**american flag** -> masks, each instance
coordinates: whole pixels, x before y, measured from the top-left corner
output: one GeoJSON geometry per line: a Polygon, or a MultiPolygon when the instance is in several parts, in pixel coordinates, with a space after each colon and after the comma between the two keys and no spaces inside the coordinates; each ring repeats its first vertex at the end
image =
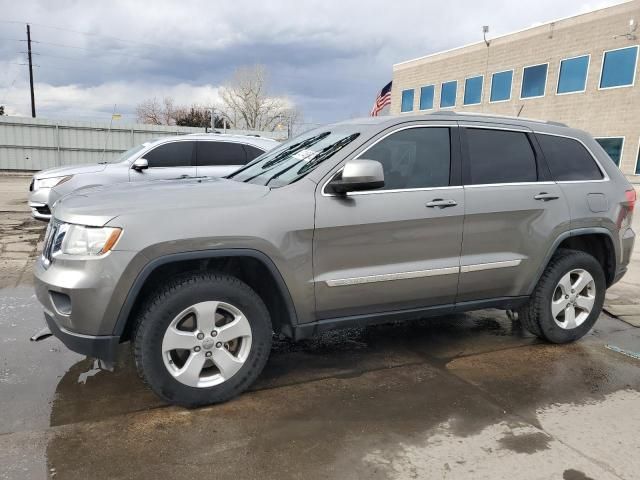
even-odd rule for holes
{"type": "Polygon", "coordinates": [[[391,92],[392,82],[389,82],[380,92],[377,97],[370,114],[370,116],[378,116],[383,109],[391,103],[391,92]]]}

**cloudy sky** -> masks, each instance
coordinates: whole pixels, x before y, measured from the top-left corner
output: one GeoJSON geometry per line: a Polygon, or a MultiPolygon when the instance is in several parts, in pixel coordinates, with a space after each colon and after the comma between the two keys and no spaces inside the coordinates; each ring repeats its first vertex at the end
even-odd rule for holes
{"type": "Polygon", "coordinates": [[[170,96],[178,103],[210,105],[216,103],[218,88],[240,66],[261,63],[269,69],[272,93],[287,96],[302,109],[306,122],[328,122],[367,114],[378,90],[391,78],[393,63],[481,40],[481,25],[490,24],[490,37],[619,2],[603,0],[537,0],[528,2],[501,0],[384,0],[253,0],[113,1],[47,0],[0,0],[0,103],[10,115],[30,116],[25,25],[29,21],[32,31],[38,116],[49,118],[109,119],[115,103],[125,122],[134,120],[135,105],[146,98],[170,96]]]}

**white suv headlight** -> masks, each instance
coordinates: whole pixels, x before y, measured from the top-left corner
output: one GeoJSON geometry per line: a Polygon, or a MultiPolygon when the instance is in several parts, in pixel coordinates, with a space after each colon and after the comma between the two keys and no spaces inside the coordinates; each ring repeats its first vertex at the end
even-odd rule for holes
{"type": "Polygon", "coordinates": [[[47,235],[43,252],[44,256],[50,259],[57,254],[62,254],[84,256],[96,256],[104,254],[111,250],[116,243],[122,233],[122,229],[115,227],[93,227],[63,223],[57,223],[47,235]]]}
{"type": "Polygon", "coordinates": [[[74,176],[69,174],[68,176],[56,177],[40,179],[34,179],[34,191],[43,188],[52,188],[68,181],[74,176]]]}

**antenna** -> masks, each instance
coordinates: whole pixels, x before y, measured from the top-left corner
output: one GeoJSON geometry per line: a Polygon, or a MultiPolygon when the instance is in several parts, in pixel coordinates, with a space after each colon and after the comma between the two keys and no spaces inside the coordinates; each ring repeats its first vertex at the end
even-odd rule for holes
{"type": "Polygon", "coordinates": [[[483,34],[483,38],[486,45],[488,48],[490,45],[490,40],[488,40],[486,36],[489,31],[489,27],[490,26],[486,25],[482,27],[483,34]]]}

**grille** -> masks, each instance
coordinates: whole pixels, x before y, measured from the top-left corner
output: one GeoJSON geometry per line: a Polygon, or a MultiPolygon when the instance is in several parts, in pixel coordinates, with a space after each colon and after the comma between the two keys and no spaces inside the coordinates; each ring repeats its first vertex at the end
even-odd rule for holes
{"type": "Polygon", "coordinates": [[[36,211],[40,214],[45,215],[51,215],[51,212],[48,206],[46,205],[39,207],[35,207],[36,211]]]}
{"type": "Polygon", "coordinates": [[[43,247],[42,258],[45,266],[47,266],[51,263],[53,247],[53,243],[58,231],[60,227],[60,223],[52,219],[49,223],[46,233],[43,247]]]}

